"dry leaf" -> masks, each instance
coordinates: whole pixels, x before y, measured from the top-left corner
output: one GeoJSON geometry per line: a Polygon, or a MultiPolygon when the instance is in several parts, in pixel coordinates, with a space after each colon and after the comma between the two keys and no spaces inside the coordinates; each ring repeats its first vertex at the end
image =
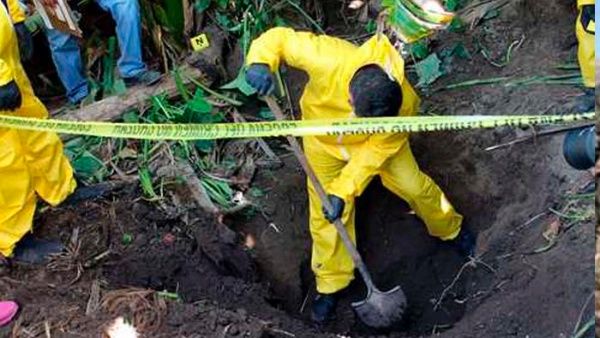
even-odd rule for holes
{"type": "Polygon", "coordinates": [[[547,241],[551,242],[555,240],[558,235],[560,231],[561,225],[560,219],[556,216],[553,221],[549,224],[546,230],[544,231],[543,236],[547,241]]]}
{"type": "Polygon", "coordinates": [[[121,159],[133,159],[137,158],[138,154],[137,151],[131,148],[127,147],[124,147],[117,155],[117,157],[121,159]]]}

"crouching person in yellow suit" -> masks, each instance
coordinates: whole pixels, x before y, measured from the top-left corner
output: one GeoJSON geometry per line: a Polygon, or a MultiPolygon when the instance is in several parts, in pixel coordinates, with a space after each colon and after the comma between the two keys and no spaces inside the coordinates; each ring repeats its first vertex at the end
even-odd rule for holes
{"type": "Polygon", "coordinates": [[[576,111],[581,112],[587,112],[594,111],[595,105],[595,15],[595,0],[577,0],[578,14],[576,25],[576,33],[578,41],[578,58],[582,74],[584,85],[586,87],[584,96],[579,99],[576,105],[576,111]]]}
{"type": "MultiPolygon", "coordinates": [[[[58,242],[46,241],[34,238],[30,235],[38,195],[51,205],[56,205],[63,201],[76,187],[72,168],[64,155],[61,141],[55,133],[28,131],[4,128],[0,128],[0,254],[5,258],[13,256],[17,260],[36,263],[42,261],[50,254],[62,251],[62,245],[58,242]]],[[[22,47],[31,48],[23,22],[25,18],[16,0],[0,0],[0,114],[40,118],[47,118],[48,112],[35,95],[20,61],[19,41],[22,47]]]]}
{"type": "MultiPolygon", "coordinates": [[[[426,225],[430,235],[456,244],[463,254],[472,256],[475,243],[475,237],[461,226],[463,218],[455,210],[441,190],[418,166],[410,150],[407,133],[390,134],[303,137],[303,144],[309,163],[326,190],[334,209],[332,213],[324,212],[314,187],[308,182],[310,217],[310,229],[313,241],[311,265],[316,277],[318,295],[313,302],[312,315],[314,321],[320,323],[327,321],[335,311],[338,292],[347,287],[353,278],[354,265],[331,222],[341,217],[351,236],[355,240],[354,223],[355,209],[354,200],[362,193],[374,176],[379,175],[385,187],[406,201],[426,225]]],[[[404,75],[404,61],[385,36],[374,37],[359,47],[341,39],[283,28],[273,28],[252,42],[247,59],[246,80],[262,95],[270,94],[274,87],[274,73],[282,63],[308,72],[309,78],[300,102],[303,119],[349,118],[356,117],[409,116],[417,114],[419,98],[404,75]]]]}

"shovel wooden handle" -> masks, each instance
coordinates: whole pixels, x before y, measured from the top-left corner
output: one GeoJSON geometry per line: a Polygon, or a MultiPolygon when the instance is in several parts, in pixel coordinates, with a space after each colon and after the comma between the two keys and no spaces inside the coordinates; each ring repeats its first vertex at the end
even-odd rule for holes
{"type": "MultiPolygon", "coordinates": [[[[296,157],[300,163],[303,169],[313,185],[323,205],[330,212],[333,208],[323,187],[309,164],[307,159],[297,139],[291,135],[286,137],[296,157]]],[[[356,267],[359,271],[366,285],[369,290],[378,290],[375,286],[363,260],[351,239],[342,221],[338,218],[333,224],[340,236],[344,245],[349,252],[356,267]]],[[[287,119],[278,104],[273,97],[264,97],[267,104],[277,120],[282,121],[287,119]]]]}

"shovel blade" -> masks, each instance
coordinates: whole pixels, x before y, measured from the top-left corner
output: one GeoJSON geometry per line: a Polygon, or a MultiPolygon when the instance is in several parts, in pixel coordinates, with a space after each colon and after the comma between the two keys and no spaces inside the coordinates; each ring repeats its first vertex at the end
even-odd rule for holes
{"type": "Polygon", "coordinates": [[[382,292],[378,290],[371,290],[364,301],[352,303],[352,307],[363,323],[370,327],[377,329],[383,329],[388,328],[398,323],[402,320],[404,314],[407,306],[407,302],[406,297],[400,286],[396,287],[386,292],[382,292]]]}

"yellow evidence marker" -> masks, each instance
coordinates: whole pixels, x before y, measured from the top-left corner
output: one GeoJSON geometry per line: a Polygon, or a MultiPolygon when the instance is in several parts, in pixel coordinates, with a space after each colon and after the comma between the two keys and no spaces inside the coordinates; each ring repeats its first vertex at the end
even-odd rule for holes
{"type": "Polygon", "coordinates": [[[198,52],[203,50],[209,47],[210,43],[206,34],[204,33],[201,34],[190,39],[191,44],[194,51],[198,52]]]}

